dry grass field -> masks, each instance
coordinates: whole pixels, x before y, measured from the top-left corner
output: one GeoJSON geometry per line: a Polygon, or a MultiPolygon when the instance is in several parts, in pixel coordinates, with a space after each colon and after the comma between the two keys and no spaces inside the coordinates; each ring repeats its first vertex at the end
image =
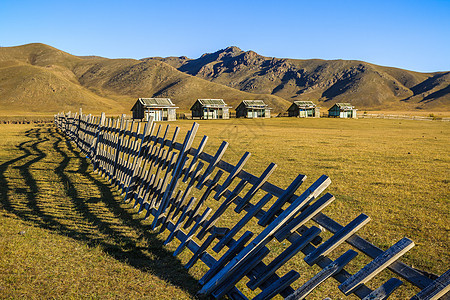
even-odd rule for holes
{"type": "MultiPolygon", "coordinates": [[[[164,235],[149,230],[150,220],[144,221],[103,178],[93,173],[88,161],[50,125],[6,125],[0,125],[0,250],[0,298],[111,299],[125,298],[168,299],[194,298],[199,286],[196,281],[206,272],[201,262],[187,272],[183,267],[189,257],[186,252],[175,258],[170,254],[178,245],[178,241],[163,247],[164,235]]],[[[284,188],[300,173],[309,176],[299,192],[323,174],[329,175],[333,183],[327,190],[336,196],[335,201],[324,212],[342,224],[346,224],[361,213],[369,215],[372,219],[358,234],[385,250],[406,235],[417,245],[400,260],[419,269],[438,274],[445,272],[450,266],[449,243],[450,122],[365,119],[358,120],[278,118],[267,120],[241,120],[199,121],[200,126],[194,146],[198,144],[203,135],[210,136],[205,152],[213,153],[224,139],[231,144],[223,160],[235,164],[246,150],[253,153],[245,169],[254,174],[260,174],[271,161],[279,165],[269,181],[284,188]]],[[[300,255],[290,261],[285,270],[294,268],[302,274],[295,284],[299,286],[320,269],[307,267],[300,255]]],[[[310,299],[322,299],[329,295],[332,299],[345,298],[337,289],[337,283],[332,278],[313,293],[310,299]]],[[[407,284],[389,299],[407,299],[417,290],[407,284]]],[[[368,285],[374,288],[393,274],[386,270],[368,285]]],[[[182,120],[170,124],[180,126],[182,135],[191,127],[192,121],[182,120]]],[[[353,272],[366,261],[359,259],[348,270],[353,272]]],[[[285,249],[272,249],[273,256],[285,249]]],[[[342,253],[348,246],[340,246],[342,253]]]]}

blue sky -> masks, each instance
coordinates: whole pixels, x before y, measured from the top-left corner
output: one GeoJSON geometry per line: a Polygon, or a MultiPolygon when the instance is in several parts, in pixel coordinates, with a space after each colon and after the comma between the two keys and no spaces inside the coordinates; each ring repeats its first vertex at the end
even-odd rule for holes
{"type": "Polygon", "coordinates": [[[44,43],[75,55],[97,55],[112,58],[141,58],[153,56],[187,56],[195,59],[205,52],[213,52],[233,45],[245,50],[252,50],[264,56],[284,57],[302,59],[318,58],[323,59],[352,59],[423,72],[450,71],[450,0],[398,1],[345,1],[284,1],[246,0],[208,1],[132,1],[83,1],[44,1],[0,0],[0,46],[7,47],[36,42],[44,43]]]}

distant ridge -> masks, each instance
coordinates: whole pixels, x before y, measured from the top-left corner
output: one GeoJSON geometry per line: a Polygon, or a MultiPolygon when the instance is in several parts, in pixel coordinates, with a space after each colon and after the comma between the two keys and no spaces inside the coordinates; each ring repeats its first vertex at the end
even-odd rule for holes
{"type": "Polygon", "coordinates": [[[375,65],[359,61],[331,60],[301,60],[264,57],[252,51],[243,51],[237,47],[231,47],[212,53],[207,53],[196,59],[181,57],[152,57],[139,60],[131,59],[110,59],[97,56],[78,57],[44,44],[35,43],[21,46],[0,48],[0,114],[45,113],[71,110],[76,111],[81,107],[89,112],[128,113],[138,97],[169,97],[183,111],[187,111],[197,98],[221,98],[235,108],[242,100],[262,99],[277,113],[285,111],[294,100],[310,100],[318,103],[323,109],[330,107],[336,102],[349,102],[361,109],[406,110],[418,109],[450,111],[450,72],[422,73],[375,65]]]}
{"type": "Polygon", "coordinates": [[[21,46],[0,48],[0,113],[53,112],[73,110],[77,112],[80,107],[90,112],[128,113],[138,97],[170,97],[181,110],[188,111],[197,98],[222,98],[230,105],[237,106],[242,99],[263,99],[278,112],[284,111],[289,105],[288,101],[274,95],[263,95],[244,92],[219,84],[186,74],[163,62],[154,60],[148,61],[143,61],[131,59],[109,59],[95,56],[83,57],[74,56],[62,51],[44,44],[29,44],[21,46]]]}
{"type": "Polygon", "coordinates": [[[323,107],[328,107],[337,102],[349,102],[363,109],[387,109],[391,110],[412,109],[450,109],[450,72],[421,73],[395,68],[379,66],[361,61],[349,60],[291,59],[264,57],[253,51],[243,51],[237,47],[233,46],[213,53],[207,53],[196,59],[189,59],[185,57],[149,58],[142,61],[159,60],[169,64],[181,71],[207,80],[229,86],[247,92],[276,95],[290,101],[299,100],[310,100],[320,103],[323,107]]]}

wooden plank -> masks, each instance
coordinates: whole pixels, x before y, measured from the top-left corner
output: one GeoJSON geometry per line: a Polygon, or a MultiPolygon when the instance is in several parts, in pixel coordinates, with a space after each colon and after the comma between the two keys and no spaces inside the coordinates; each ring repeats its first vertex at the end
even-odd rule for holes
{"type": "Polygon", "coordinates": [[[225,234],[227,229],[225,228],[220,228],[216,227],[212,230],[210,235],[200,247],[193,255],[186,265],[184,266],[186,270],[187,269],[191,268],[197,261],[210,245],[216,238],[221,237],[225,234]]]}
{"type": "Polygon", "coordinates": [[[245,180],[241,180],[234,189],[219,207],[213,215],[208,221],[202,229],[197,235],[197,238],[202,239],[207,232],[212,229],[213,226],[218,220],[221,216],[231,204],[238,195],[240,193],[247,183],[245,180]]]}
{"type": "Polygon", "coordinates": [[[292,270],[286,274],[278,280],[265,289],[259,294],[255,297],[252,299],[255,300],[271,299],[274,297],[282,291],[288,287],[300,277],[299,273],[293,270],[292,270]]]}
{"type": "Polygon", "coordinates": [[[117,173],[117,167],[122,146],[123,142],[123,135],[126,128],[125,125],[126,125],[125,120],[125,114],[122,114],[120,124],[120,128],[117,137],[117,146],[115,152],[115,154],[114,165],[111,179],[114,185],[117,185],[117,177],[116,179],[117,173]]]}
{"type": "Polygon", "coordinates": [[[343,283],[339,285],[339,288],[345,295],[349,295],[361,285],[368,281],[404,254],[414,246],[414,242],[411,240],[405,237],[391,247],[368,264],[355,274],[349,278],[343,283]]]}
{"type": "Polygon", "coordinates": [[[212,173],[214,169],[223,156],[228,146],[228,142],[223,141],[212,160],[210,160],[210,163],[207,168],[201,179],[199,179],[197,186],[196,185],[197,189],[202,189],[203,186],[206,181],[212,173]]]}
{"type": "MultiPolygon", "coordinates": [[[[400,261],[396,261],[389,266],[388,267],[389,269],[408,281],[420,288],[423,289],[432,283],[432,280],[413,268],[405,264],[400,261]]],[[[370,257],[375,258],[383,253],[383,250],[379,248],[371,243],[365,240],[356,234],[355,234],[348,238],[346,242],[370,257]]],[[[332,219],[322,213],[320,213],[313,218],[315,222],[331,232],[335,233],[344,227],[332,219]]]]}
{"type": "Polygon", "coordinates": [[[96,169],[97,161],[96,159],[98,147],[98,143],[99,137],[101,134],[101,130],[104,125],[105,121],[105,113],[102,113],[100,119],[99,118],[99,123],[96,129],[96,131],[91,153],[93,154],[89,157],[91,157],[91,161],[93,165],[93,170],[95,171],[96,169]]]}
{"type": "Polygon", "coordinates": [[[253,235],[254,234],[250,231],[246,231],[233,245],[210,269],[198,282],[202,285],[205,283],[221,269],[227,263],[240,251],[242,250],[245,245],[250,239],[253,235]]]}
{"type": "Polygon", "coordinates": [[[257,214],[268,201],[272,198],[272,194],[266,194],[253,208],[249,210],[247,214],[224,236],[212,249],[216,252],[218,253],[242,228],[257,214]]]}
{"type": "Polygon", "coordinates": [[[217,200],[221,197],[232,182],[234,179],[243,168],[246,162],[247,162],[251,155],[249,152],[245,152],[244,154],[236,165],[235,167],[226,179],[225,181],[217,192],[213,198],[217,200]]]}
{"type": "MultiPolygon", "coordinates": [[[[246,263],[247,260],[257,251],[263,247],[272,239],[274,234],[290,219],[299,212],[305,202],[309,197],[304,192],[303,196],[300,196],[294,200],[292,204],[290,205],[272,222],[228,264],[209,281],[205,284],[199,292],[199,294],[210,294],[216,287],[220,285],[230,277],[238,267],[246,263]]],[[[317,188],[322,187],[325,182],[330,181],[329,180],[320,180],[321,184],[316,184],[317,188]]],[[[312,189],[310,193],[315,193],[312,189]]]]}
{"type": "Polygon", "coordinates": [[[176,217],[182,208],[185,204],[187,198],[191,191],[194,186],[195,181],[198,179],[200,172],[204,165],[203,162],[200,161],[197,165],[194,172],[191,174],[191,178],[184,192],[180,202],[177,206],[175,211],[174,213],[174,217],[176,217]]]}
{"type": "Polygon", "coordinates": [[[183,168],[187,158],[187,154],[190,149],[198,129],[199,123],[194,123],[191,129],[186,136],[183,145],[182,149],[180,151],[177,162],[172,174],[172,178],[170,182],[165,191],[160,204],[157,215],[154,220],[152,224],[153,231],[156,227],[159,219],[159,215],[165,212],[168,205],[168,201],[169,201],[180,179],[183,168]]]}
{"type": "Polygon", "coordinates": [[[249,202],[259,189],[266,183],[268,179],[275,169],[276,169],[277,165],[273,163],[271,163],[265,170],[262,174],[258,179],[258,181],[253,184],[251,188],[247,193],[242,199],[240,203],[236,206],[235,211],[235,212],[240,213],[249,202]]]}
{"type": "Polygon", "coordinates": [[[293,219],[283,228],[275,235],[276,239],[281,242],[289,235],[294,232],[302,226],[335,200],[335,197],[329,193],[327,193],[312,204],[313,205],[308,206],[302,213],[293,219]]]}
{"type": "Polygon", "coordinates": [[[196,206],[193,211],[189,214],[188,218],[183,228],[186,229],[190,227],[192,222],[197,215],[200,209],[210,194],[214,189],[217,185],[218,182],[223,174],[223,171],[219,170],[211,181],[207,184],[207,188],[198,202],[196,206]]]}
{"type": "Polygon", "coordinates": [[[323,269],[307,282],[296,290],[295,292],[287,297],[286,300],[294,300],[303,299],[318,286],[326,280],[335,274],[341,271],[352,259],[356,257],[358,253],[352,250],[349,250],[342,255],[323,269]]]}
{"type": "Polygon", "coordinates": [[[162,150],[160,156],[157,161],[156,170],[155,174],[151,174],[150,178],[148,180],[148,177],[150,173],[146,173],[146,175],[143,181],[142,186],[141,192],[138,196],[142,197],[142,203],[146,203],[147,202],[152,203],[152,200],[149,200],[151,196],[154,192],[157,186],[159,178],[163,168],[166,167],[169,162],[170,161],[168,156],[169,152],[165,149],[162,150]]]}
{"type": "Polygon", "coordinates": [[[238,282],[258,264],[270,251],[267,247],[263,247],[256,252],[255,252],[253,256],[249,259],[245,265],[241,265],[235,273],[225,282],[221,285],[217,287],[213,292],[212,290],[212,295],[216,298],[220,298],[224,296],[227,292],[233,288],[237,282],[238,282]]]}
{"type": "Polygon", "coordinates": [[[212,211],[212,209],[208,207],[197,221],[195,224],[186,236],[186,237],[181,243],[175,251],[174,250],[173,256],[177,256],[184,248],[188,242],[192,239],[193,236],[200,226],[202,226],[208,216],[212,211]]]}
{"type": "Polygon", "coordinates": [[[396,278],[391,278],[381,286],[362,299],[363,300],[384,300],[388,298],[392,293],[394,291],[400,286],[404,283],[400,280],[396,278]]]}
{"type": "Polygon", "coordinates": [[[164,243],[164,245],[166,245],[171,242],[173,238],[176,234],[177,232],[180,228],[181,224],[184,220],[186,216],[188,211],[192,206],[195,202],[196,198],[194,197],[192,197],[189,202],[184,209],[184,210],[182,214],[176,223],[175,226],[174,230],[172,231],[164,243]]]}
{"type": "Polygon", "coordinates": [[[438,278],[432,282],[432,283],[410,299],[413,300],[436,300],[442,297],[446,296],[446,300],[450,299],[450,294],[449,296],[450,288],[450,269],[443,274],[438,278]]]}
{"type": "MultiPolygon", "coordinates": [[[[125,196],[124,201],[128,201],[133,198],[135,191],[139,184],[139,180],[141,173],[142,168],[141,167],[142,162],[144,158],[144,155],[146,151],[148,140],[144,138],[149,131],[153,131],[153,117],[150,117],[144,128],[143,138],[138,142],[138,149],[136,157],[133,154],[133,160],[131,168],[129,184],[128,182],[125,192],[125,196]]],[[[138,123],[138,128],[136,132],[136,138],[134,144],[136,144],[140,130],[140,123],[138,123]]],[[[161,124],[158,128],[157,134],[159,134],[161,124]]]]}
{"type": "Polygon", "coordinates": [[[186,182],[189,177],[190,173],[198,159],[201,153],[202,153],[208,139],[208,136],[204,135],[202,139],[198,148],[199,149],[196,149],[195,155],[194,155],[188,168],[184,175],[183,182],[186,182]]]}
{"type": "Polygon", "coordinates": [[[305,175],[299,174],[292,182],[284,192],[271,207],[265,214],[258,222],[258,224],[262,226],[266,226],[272,219],[282,208],[283,205],[293,196],[296,191],[304,181],[307,177],[305,175]]]}
{"type": "Polygon", "coordinates": [[[285,250],[270,263],[268,264],[263,273],[258,274],[258,275],[255,279],[248,281],[247,285],[251,290],[255,290],[259,286],[275,273],[279,268],[305,247],[316,237],[321,233],[320,229],[314,226],[306,231],[302,237],[298,239],[293,243],[285,250]]]}
{"type": "Polygon", "coordinates": [[[176,211],[174,209],[180,201],[181,202],[182,193],[182,189],[178,190],[176,196],[168,200],[168,205],[167,205],[169,209],[167,212],[162,214],[157,222],[156,226],[161,225],[159,232],[163,232],[166,228],[169,221],[170,222],[172,212],[176,211]]]}
{"type": "Polygon", "coordinates": [[[360,215],[326,241],[317,248],[312,252],[307,255],[304,259],[306,263],[312,266],[319,259],[323,256],[325,256],[328,254],[348,239],[348,238],[365,225],[372,220],[368,216],[364,214],[360,214],[360,215]]]}
{"type": "MultiPolygon", "coordinates": [[[[177,154],[176,152],[172,152],[170,159],[164,161],[163,170],[165,167],[165,173],[163,178],[159,178],[157,184],[152,184],[152,185],[149,192],[147,197],[151,197],[151,199],[146,201],[149,201],[150,205],[150,207],[156,207],[160,197],[162,197],[162,192],[164,188],[164,187],[169,179],[171,170],[172,170],[176,160],[177,154]]],[[[156,178],[155,176],[154,183],[156,183],[156,178]]],[[[147,216],[145,217],[148,217],[148,213],[147,216]]]]}

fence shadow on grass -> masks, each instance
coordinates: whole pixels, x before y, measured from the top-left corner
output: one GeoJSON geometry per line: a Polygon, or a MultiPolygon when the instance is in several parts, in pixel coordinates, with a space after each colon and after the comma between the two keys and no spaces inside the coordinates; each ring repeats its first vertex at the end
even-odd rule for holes
{"type": "Polygon", "coordinates": [[[151,231],[150,224],[146,224],[140,219],[133,218],[131,207],[124,204],[120,197],[111,188],[107,183],[89,169],[90,164],[70,142],[52,127],[48,126],[32,128],[24,134],[30,139],[18,145],[18,156],[0,164],[0,200],[3,208],[23,220],[34,224],[38,226],[84,242],[92,246],[100,246],[104,252],[118,260],[144,272],[148,272],[186,291],[194,297],[199,288],[197,280],[186,271],[178,258],[172,256],[172,252],[164,248],[162,240],[157,237],[157,232],[151,231]],[[40,179],[36,179],[36,174],[42,166],[37,167],[36,163],[52,166],[57,179],[55,184],[63,186],[65,197],[58,201],[65,201],[70,200],[70,204],[57,203],[58,199],[53,199],[42,194],[44,189],[40,186],[40,179]],[[79,188],[82,184],[91,185],[90,189],[97,190],[97,196],[89,197],[83,196],[79,188]],[[84,230],[82,226],[61,221],[61,215],[71,217],[75,222],[79,221],[88,225],[96,231],[84,230]],[[12,169],[18,170],[20,181],[24,185],[19,187],[16,179],[10,178],[12,169]],[[58,209],[53,211],[46,208],[50,203],[43,203],[43,198],[58,205],[58,209]],[[105,211],[93,210],[89,204],[100,202],[105,211]],[[112,216],[120,221],[119,228],[117,222],[111,221],[107,217],[112,216]],[[134,232],[134,236],[128,236],[126,232],[134,232]],[[146,245],[142,246],[141,240],[146,240],[146,245]],[[72,180],[75,173],[78,180],[72,180]]]}

